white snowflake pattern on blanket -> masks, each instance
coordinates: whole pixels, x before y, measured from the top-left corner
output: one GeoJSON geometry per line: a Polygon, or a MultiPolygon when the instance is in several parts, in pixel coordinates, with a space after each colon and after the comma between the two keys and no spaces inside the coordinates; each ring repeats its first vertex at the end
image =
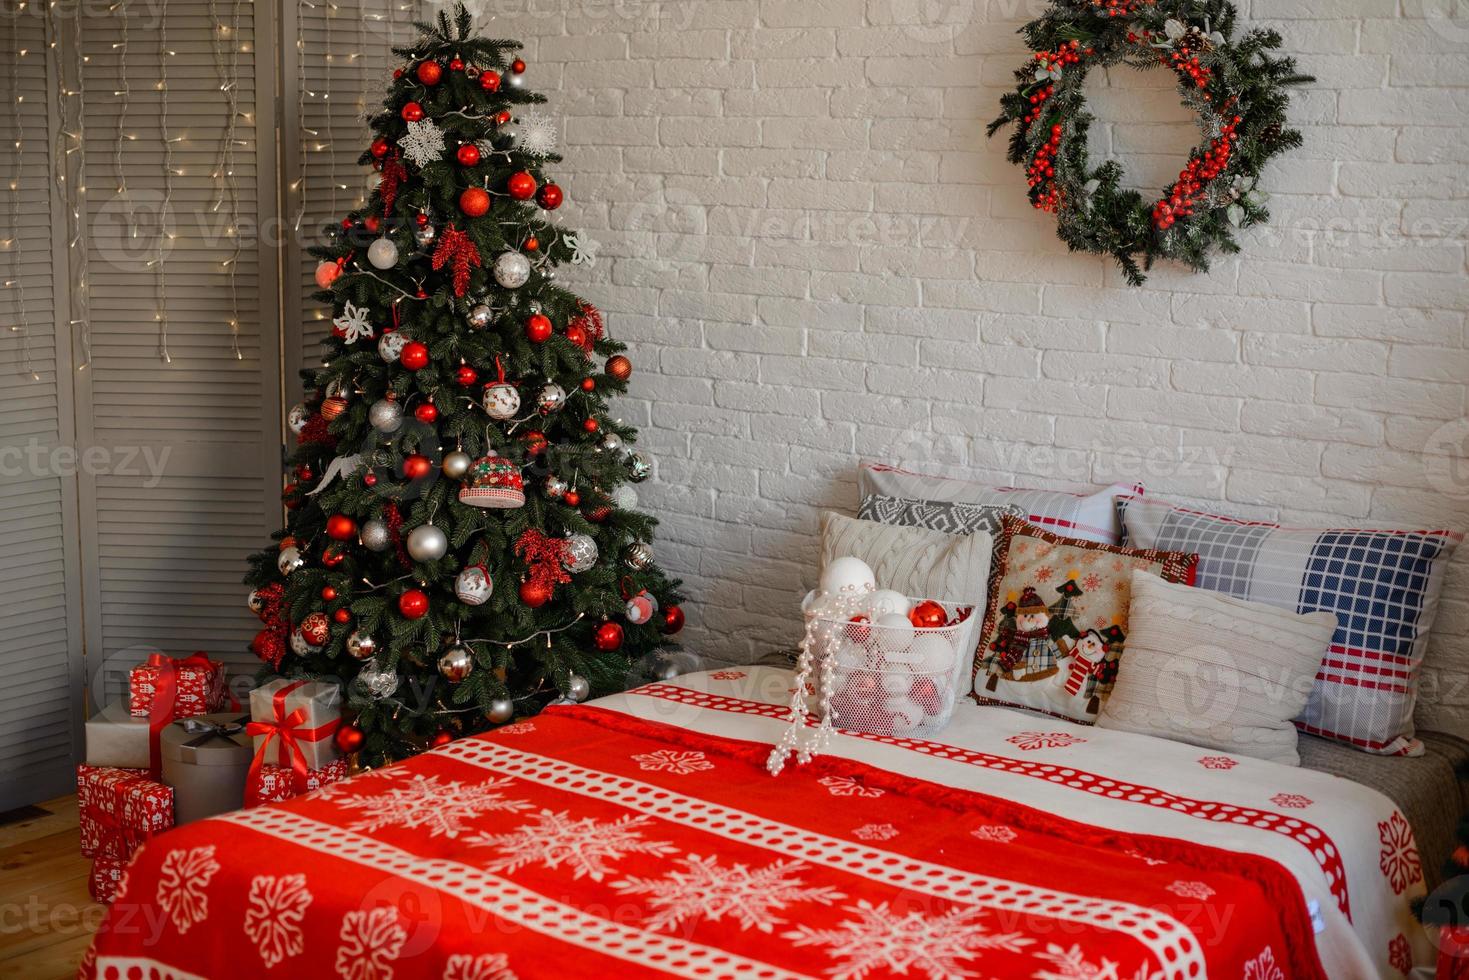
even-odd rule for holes
{"type": "Polygon", "coordinates": [[[161,866],[156,902],[181,934],[187,933],[192,926],[205,920],[208,915],[207,887],[221,866],[215,859],[215,845],[208,845],[185,850],[176,848],[166,855],[161,866]]]}
{"type": "Polygon", "coordinates": [[[829,954],[838,964],[827,974],[838,980],[860,980],[874,973],[926,976],[931,980],[973,975],[962,964],[986,950],[1020,952],[1035,941],[1017,932],[989,932],[981,923],[987,910],[973,907],[957,907],[939,915],[925,915],[919,911],[898,912],[885,901],[875,905],[865,900],[844,909],[855,915],[835,928],[821,929],[803,925],[782,934],[797,946],[823,945],[830,947],[829,954]]]}
{"type": "Polygon", "coordinates": [[[830,886],[807,886],[797,874],[807,867],[800,861],[778,861],[757,870],[738,862],[723,867],[716,857],[691,856],[679,859],[679,866],[663,878],[630,877],[614,883],[613,887],[625,895],[648,895],[648,905],[654,912],[648,920],[648,928],[672,930],[701,920],[718,921],[727,917],[736,920],[742,929],[772,933],[776,925],[786,921],[775,913],[799,902],[818,902],[826,905],[846,897],[830,886]]]}
{"type": "Polygon", "coordinates": [[[661,858],[678,850],[669,842],[646,840],[642,831],[652,823],[651,818],[642,815],[622,817],[612,822],[590,818],[574,818],[566,811],[541,810],[533,820],[507,833],[497,834],[481,833],[465,839],[469,845],[498,848],[504,855],[489,862],[485,868],[495,872],[512,872],[531,864],[541,864],[552,869],[565,866],[571,869],[573,878],[589,877],[592,881],[601,881],[610,870],[607,864],[637,853],[661,858]]]}
{"type": "Polygon", "coordinates": [[[700,751],[657,750],[653,752],[633,755],[632,760],[639,763],[639,768],[645,771],[665,771],[680,775],[685,775],[714,768],[714,763],[708,761],[704,753],[700,751]]]}
{"type": "Polygon", "coordinates": [[[441,980],[517,980],[516,974],[510,969],[508,959],[504,954],[486,954],[477,955],[467,954],[456,954],[449,957],[441,980]]]}
{"type": "Polygon", "coordinates": [[[246,934],[255,944],[267,969],[272,968],[285,959],[301,954],[304,948],[303,917],[313,897],[306,886],[306,878],[302,873],[282,876],[256,875],[251,882],[243,927],[246,934]]]}
{"type": "Polygon", "coordinates": [[[400,954],[407,937],[397,909],[391,905],[368,910],[353,910],[344,915],[339,935],[340,943],[335,960],[336,973],[345,980],[391,980],[394,973],[393,964],[400,954]]]}
{"type": "MultiPolygon", "coordinates": [[[[1032,975],[1033,980],[1124,980],[1121,970],[1116,962],[1102,958],[1099,963],[1086,960],[1082,949],[1075,944],[1068,948],[1049,943],[1046,950],[1036,952],[1036,957],[1050,964],[1051,968],[1039,970],[1032,975]]],[[[1149,971],[1146,963],[1142,963],[1126,980],[1159,980],[1164,975],[1158,971],[1149,971]]]]}
{"type": "Polygon", "coordinates": [[[384,791],[370,791],[365,795],[339,797],[333,801],[342,809],[361,809],[367,814],[351,826],[355,830],[371,832],[390,826],[426,830],[429,836],[457,837],[467,829],[465,822],[490,812],[518,812],[531,808],[528,802],[506,797],[502,791],[513,782],[507,778],[498,778],[472,784],[455,781],[441,781],[439,777],[414,774],[406,784],[394,786],[384,791]]]}

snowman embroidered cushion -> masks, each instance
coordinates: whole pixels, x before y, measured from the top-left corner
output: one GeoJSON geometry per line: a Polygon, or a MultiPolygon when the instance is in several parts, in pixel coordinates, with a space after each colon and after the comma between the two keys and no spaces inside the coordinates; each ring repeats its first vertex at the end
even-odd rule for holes
{"type": "Polygon", "coordinates": [[[1095,723],[1100,727],[1137,732],[1290,765],[1299,765],[1294,717],[1304,708],[1338,622],[1331,612],[1300,613],[1169,582],[1137,570],[1132,573],[1126,660],[1120,663],[1116,682],[1095,723]]]}
{"type": "Polygon", "coordinates": [[[1171,582],[1191,583],[1197,555],[1121,547],[1059,536],[1007,514],[993,558],[996,566],[975,660],[974,694],[979,702],[1024,707],[1083,723],[1093,723],[1117,676],[1117,666],[1128,638],[1128,612],[1133,571],[1139,570],[1171,582]]]}

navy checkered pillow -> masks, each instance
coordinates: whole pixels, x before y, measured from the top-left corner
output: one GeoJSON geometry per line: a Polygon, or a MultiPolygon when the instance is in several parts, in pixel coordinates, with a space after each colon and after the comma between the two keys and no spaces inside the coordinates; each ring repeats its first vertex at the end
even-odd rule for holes
{"type": "Polygon", "coordinates": [[[1200,555],[1195,586],[1300,612],[1328,611],[1336,615],[1338,626],[1305,710],[1295,721],[1299,729],[1376,753],[1418,755],[1423,747],[1413,736],[1413,717],[1419,670],[1436,610],[1446,565],[1463,535],[1448,531],[1333,529],[1295,529],[1201,513],[1152,500],[1125,497],[1117,502],[1128,544],[1137,547],[1195,552],[1200,555]]]}

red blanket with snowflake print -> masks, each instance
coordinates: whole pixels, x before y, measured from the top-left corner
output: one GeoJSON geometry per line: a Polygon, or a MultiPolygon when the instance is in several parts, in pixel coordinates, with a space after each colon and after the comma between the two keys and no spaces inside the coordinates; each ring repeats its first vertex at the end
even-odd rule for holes
{"type": "Polygon", "coordinates": [[[767,745],[718,738],[594,707],[563,708],[297,799],[192,824],[157,837],[140,850],[83,967],[83,976],[423,978],[458,980],[542,976],[877,977],[1246,978],[1322,977],[1298,884],[1272,861],[1170,839],[1110,832],[985,795],[938,785],[844,759],[822,758],[773,778],[763,768],[767,745]]]}

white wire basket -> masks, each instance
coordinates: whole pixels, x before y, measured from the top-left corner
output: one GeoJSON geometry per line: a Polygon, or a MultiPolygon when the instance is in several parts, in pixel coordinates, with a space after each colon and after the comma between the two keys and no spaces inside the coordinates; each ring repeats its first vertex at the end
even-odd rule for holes
{"type": "Polygon", "coordinates": [[[941,731],[949,722],[972,665],[976,619],[973,605],[911,598],[910,605],[933,601],[944,609],[944,626],[913,627],[902,614],[873,618],[870,594],[819,596],[810,604],[791,702],[790,727],[772,752],[767,766],[774,775],[792,753],[802,764],[824,749],[833,728],[896,736],[926,737],[941,731]],[[810,739],[801,739],[811,714],[819,721],[810,739]]]}

